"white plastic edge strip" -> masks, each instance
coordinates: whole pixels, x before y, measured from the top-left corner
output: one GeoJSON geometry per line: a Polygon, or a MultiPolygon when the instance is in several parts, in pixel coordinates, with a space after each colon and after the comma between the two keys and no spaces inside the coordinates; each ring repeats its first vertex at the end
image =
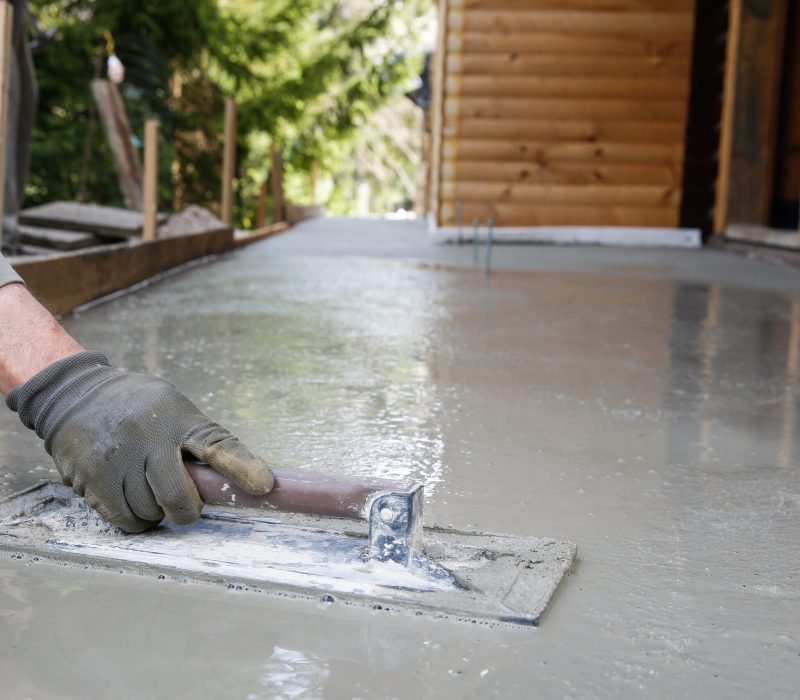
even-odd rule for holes
{"type": "MultiPolygon", "coordinates": [[[[496,227],[493,232],[493,242],[506,243],[576,244],[629,247],[655,247],[700,248],[702,241],[699,229],[628,227],[587,227],[557,226],[555,227],[496,227]]],[[[473,227],[465,225],[461,231],[456,227],[430,228],[430,234],[434,243],[447,243],[460,241],[471,241],[473,237],[473,227]]],[[[488,238],[485,224],[478,230],[478,239],[484,241],[488,238]]]]}

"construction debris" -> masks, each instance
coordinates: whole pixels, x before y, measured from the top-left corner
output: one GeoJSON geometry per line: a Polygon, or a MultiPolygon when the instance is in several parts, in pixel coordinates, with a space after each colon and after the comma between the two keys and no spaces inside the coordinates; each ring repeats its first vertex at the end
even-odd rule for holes
{"type": "Polygon", "coordinates": [[[191,205],[180,212],[172,215],[158,229],[158,237],[171,237],[190,234],[201,233],[228,228],[225,224],[210,211],[200,206],[191,205]]]}

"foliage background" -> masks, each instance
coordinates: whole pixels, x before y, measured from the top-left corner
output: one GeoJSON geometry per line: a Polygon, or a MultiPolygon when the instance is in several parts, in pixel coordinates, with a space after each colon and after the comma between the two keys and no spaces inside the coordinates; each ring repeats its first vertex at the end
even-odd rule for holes
{"type": "MultiPolygon", "coordinates": [[[[431,0],[32,0],[39,38],[35,58],[40,93],[26,206],[59,199],[77,199],[81,192],[81,175],[92,111],[89,83],[99,66],[104,78],[108,32],[113,38],[115,51],[127,69],[121,90],[138,146],[146,117],[157,116],[161,122],[159,207],[169,211],[195,202],[215,210],[219,197],[224,97],[234,96],[239,106],[237,149],[238,175],[236,218],[239,226],[253,226],[259,188],[268,175],[270,147],[277,146],[284,153],[286,198],[304,203],[312,200],[310,171],[315,160],[319,171],[317,195],[334,213],[366,213],[358,195],[368,186],[370,211],[392,210],[413,202],[416,172],[420,161],[421,113],[404,94],[413,88],[433,28],[431,0]]],[[[113,165],[100,128],[96,124],[89,154],[84,199],[107,204],[122,204],[113,165]]]]}

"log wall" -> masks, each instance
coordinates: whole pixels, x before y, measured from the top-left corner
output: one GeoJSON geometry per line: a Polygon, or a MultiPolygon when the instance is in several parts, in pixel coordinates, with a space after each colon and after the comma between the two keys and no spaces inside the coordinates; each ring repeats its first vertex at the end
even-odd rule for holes
{"type": "Polygon", "coordinates": [[[431,211],[437,226],[455,226],[460,202],[464,222],[493,217],[497,226],[678,226],[689,88],[695,0],[440,0],[439,50],[434,75],[431,211]]]}

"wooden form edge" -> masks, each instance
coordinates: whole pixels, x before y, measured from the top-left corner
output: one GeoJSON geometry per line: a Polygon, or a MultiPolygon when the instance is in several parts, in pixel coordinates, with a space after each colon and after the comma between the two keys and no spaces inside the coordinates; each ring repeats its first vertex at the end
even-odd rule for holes
{"type": "Polygon", "coordinates": [[[96,301],[138,286],[185,265],[225,253],[233,249],[233,229],[229,227],[218,227],[206,231],[145,241],[137,240],[97,246],[55,255],[12,258],[9,261],[35,295],[55,314],[65,314],[96,301]]]}
{"type": "Polygon", "coordinates": [[[248,231],[236,231],[234,235],[233,244],[233,248],[240,248],[285,232],[291,228],[292,224],[285,222],[279,222],[248,231]]]}

